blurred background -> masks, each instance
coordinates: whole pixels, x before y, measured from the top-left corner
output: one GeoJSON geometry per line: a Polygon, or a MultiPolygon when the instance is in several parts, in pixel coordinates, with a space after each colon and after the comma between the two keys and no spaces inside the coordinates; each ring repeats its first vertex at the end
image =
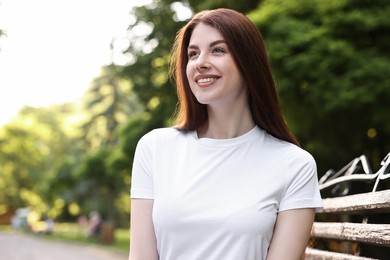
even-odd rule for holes
{"type": "Polygon", "coordinates": [[[198,11],[220,7],[231,8],[245,13],[258,26],[265,40],[287,123],[303,147],[313,155],[317,162],[319,178],[329,169],[340,169],[355,157],[366,155],[374,171],[379,168],[380,162],[390,150],[390,18],[390,2],[386,0],[367,1],[363,0],[267,0],[257,1],[213,0],[191,1],[147,0],[129,1],[55,0],[0,0],[0,223],[6,228],[26,229],[30,232],[52,233],[58,227],[90,238],[105,229],[106,235],[98,237],[99,241],[111,243],[113,230],[122,231],[123,249],[127,251],[130,208],[129,190],[131,183],[131,170],[135,147],[140,137],[151,129],[170,125],[177,101],[174,86],[168,77],[168,69],[171,47],[177,31],[198,11]],[[93,219],[101,224],[97,232],[93,228],[93,219]]]}

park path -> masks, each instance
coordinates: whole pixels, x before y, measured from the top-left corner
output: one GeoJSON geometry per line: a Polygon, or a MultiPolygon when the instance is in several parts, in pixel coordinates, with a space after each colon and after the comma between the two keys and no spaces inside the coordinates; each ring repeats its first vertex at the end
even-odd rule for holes
{"type": "Polygon", "coordinates": [[[10,232],[4,233],[0,232],[0,260],[127,260],[127,254],[101,246],[93,245],[83,245],[66,242],[54,241],[36,236],[10,232]]]}

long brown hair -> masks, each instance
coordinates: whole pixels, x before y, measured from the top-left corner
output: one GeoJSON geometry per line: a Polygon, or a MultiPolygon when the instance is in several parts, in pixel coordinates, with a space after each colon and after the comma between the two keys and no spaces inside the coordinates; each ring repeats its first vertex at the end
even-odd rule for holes
{"type": "Polygon", "coordinates": [[[201,23],[211,26],[219,31],[224,38],[236,64],[242,76],[246,81],[248,96],[248,102],[255,124],[266,131],[274,137],[299,145],[293,134],[289,130],[283,116],[274,80],[272,75],[270,63],[268,58],[263,40],[260,32],[251,20],[241,13],[228,9],[221,8],[216,10],[203,11],[195,15],[177,34],[173,48],[170,72],[176,84],[179,103],[176,113],[176,127],[185,131],[190,131],[197,130],[207,122],[207,106],[199,103],[190,88],[188,79],[186,75],[186,68],[188,60],[187,50],[192,32],[197,25],[201,23]]]}

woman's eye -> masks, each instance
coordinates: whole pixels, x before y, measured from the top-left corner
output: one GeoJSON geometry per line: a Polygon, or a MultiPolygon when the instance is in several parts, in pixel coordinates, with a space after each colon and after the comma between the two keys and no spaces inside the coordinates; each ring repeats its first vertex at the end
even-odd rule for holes
{"type": "Polygon", "coordinates": [[[225,53],[225,51],[223,49],[218,47],[218,48],[213,49],[213,53],[225,53]]]}
{"type": "Polygon", "coordinates": [[[191,58],[199,54],[197,53],[199,52],[194,51],[190,51],[188,54],[188,57],[191,58]]]}

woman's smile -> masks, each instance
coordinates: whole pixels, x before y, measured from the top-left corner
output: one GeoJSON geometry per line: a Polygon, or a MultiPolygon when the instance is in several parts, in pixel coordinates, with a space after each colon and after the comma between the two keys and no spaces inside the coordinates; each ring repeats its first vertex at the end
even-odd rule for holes
{"type": "Polygon", "coordinates": [[[214,84],[220,77],[211,75],[199,75],[195,77],[195,81],[199,87],[207,87],[214,84]]]}

